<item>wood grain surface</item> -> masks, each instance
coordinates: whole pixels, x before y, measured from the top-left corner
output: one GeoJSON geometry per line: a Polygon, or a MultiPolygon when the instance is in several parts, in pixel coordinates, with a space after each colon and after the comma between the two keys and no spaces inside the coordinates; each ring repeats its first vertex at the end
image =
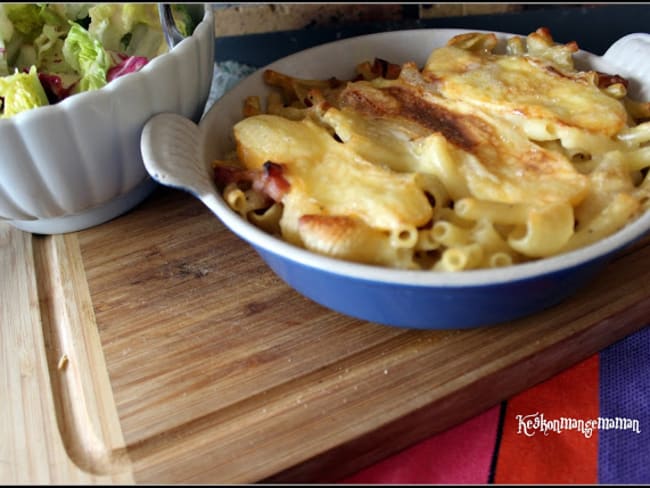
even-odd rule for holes
{"type": "Polygon", "coordinates": [[[0,334],[3,365],[0,374],[0,396],[3,404],[0,417],[0,484],[129,484],[133,481],[104,359],[89,297],[74,236],[38,237],[15,229],[4,223],[0,225],[0,334]]]}
{"type": "Polygon", "coordinates": [[[574,364],[646,325],[650,310],[650,247],[648,239],[621,253],[594,282],[567,301],[536,316],[492,327],[460,331],[426,331],[398,329],[365,322],[330,311],[298,294],[274,275],[250,246],[228,231],[197,199],[179,191],[160,187],[138,208],[104,225],[64,236],[35,236],[0,225],[2,293],[2,397],[9,400],[9,416],[2,419],[1,482],[90,483],[188,483],[331,482],[471,417],[574,364]]]}

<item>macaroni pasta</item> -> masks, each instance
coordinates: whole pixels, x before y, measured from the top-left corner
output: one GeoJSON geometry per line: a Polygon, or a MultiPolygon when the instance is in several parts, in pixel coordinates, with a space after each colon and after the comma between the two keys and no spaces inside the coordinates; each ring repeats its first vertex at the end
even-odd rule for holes
{"type": "Polygon", "coordinates": [[[315,252],[342,259],[397,268],[449,271],[506,266],[556,255],[593,243],[621,229],[648,209],[650,190],[650,104],[629,99],[626,79],[616,75],[575,69],[572,56],[578,49],[576,43],[556,44],[547,29],[541,28],[525,37],[514,36],[507,40],[505,52],[498,52],[495,34],[469,33],[451,38],[445,46],[433,50],[422,68],[411,62],[398,65],[379,59],[359,63],[354,80],[303,80],[267,69],[263,80],[274,89],[265,102],[255,95],[244,100],[243,119],[234,126],[236,149],[230,158],[214,161],[215,180],[231,208],[256,225],[292,243],[315,252]]]}

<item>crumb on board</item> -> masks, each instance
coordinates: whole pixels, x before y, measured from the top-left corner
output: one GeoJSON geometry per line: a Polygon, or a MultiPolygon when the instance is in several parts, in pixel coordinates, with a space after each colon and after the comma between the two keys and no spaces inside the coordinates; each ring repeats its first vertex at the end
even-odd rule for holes
{"type": "Polygon", "coordinates": [[[61,371],[65,370],[68,364],[69,360],[66,354],[63,354],[60,358],[57,365],[57,369],[61,371]]]}

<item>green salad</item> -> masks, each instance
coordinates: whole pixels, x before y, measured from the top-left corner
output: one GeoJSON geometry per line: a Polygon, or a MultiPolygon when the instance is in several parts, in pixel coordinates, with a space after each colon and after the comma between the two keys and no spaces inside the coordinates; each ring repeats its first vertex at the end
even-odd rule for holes
{"type": "MultiPolygon", "coordinates": [[[[99,89],[116,78],[140,70],[147,62],[169,50],[160,22],[157,4],[121,4],[101,3],[95,4],[25,3],[15,4],[1,3],[0,8],[0,118],[7,118],[21,112],[45,105],[54,104],[74,94],[99,89]]],[[[184,5],[175,4],[172,9],[177,28],[185,36],[191,35],[195,26],[184,5]]]]}

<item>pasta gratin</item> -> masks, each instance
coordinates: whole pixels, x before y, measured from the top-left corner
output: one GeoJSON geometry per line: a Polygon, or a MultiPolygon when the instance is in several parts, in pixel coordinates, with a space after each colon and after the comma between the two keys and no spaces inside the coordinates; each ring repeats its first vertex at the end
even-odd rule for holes
{"type": "Polygon", "coordinates": [[[592,243],[621,229],[648,209],[650,190],[650,104],[629,97],[627,80],[617,75],[577,69],[573,61],[577,43],[557,44],[547,29],[541,28],[525,37],[510,36],[500,51],[496,34],[478,32],[459,35],[432,51],[422,68],[410,61],[400,65],[379,59],[358,64],[354,79],[307,80],[266,69],[263,80],[273,88],[266,101],[252,95],[244,101],[243,118],[233,127],[236,149],[229,157],[213,162],[215,181],[229,206],[257,226],[289,242],[321,254],[352,261],[406,269],[449,271],[505,266],[560,254],[592,243]]]}

